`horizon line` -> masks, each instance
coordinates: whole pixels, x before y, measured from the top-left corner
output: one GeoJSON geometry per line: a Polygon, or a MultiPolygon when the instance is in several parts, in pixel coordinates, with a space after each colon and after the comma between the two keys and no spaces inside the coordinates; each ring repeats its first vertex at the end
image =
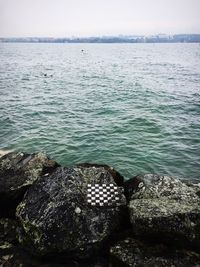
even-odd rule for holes
{"type": "Polygon", "coordinates": [[[72,39],[79,38],[94,38],[111,37],[125,37],[129,36],[144,37],[154,36],[163,35],[169,36],[180,35],[200,35],[200,33],[174,33],[172,34],[168,33],[164,33],[146,34],[125,34],[119,33],[121,34],[107,35],[93,35],[81,36],[77,35],[67,36],[32,36],[10,36],[4,37],[6,36],[0,36],[0,39],[13,38],[48,38],[56,39],[61,38],[74,38],[72,39]]]}

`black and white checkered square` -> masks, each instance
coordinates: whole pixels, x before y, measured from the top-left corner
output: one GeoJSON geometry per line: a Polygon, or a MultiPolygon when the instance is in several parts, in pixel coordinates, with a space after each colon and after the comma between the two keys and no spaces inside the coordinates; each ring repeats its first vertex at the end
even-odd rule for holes
{"type": "Polygon", "coordinates": [[[115,206],[119,205],[120,199],[121,188],[112,184],[88,184],[87,189],[87,203],[92,206],[115,206]]]}

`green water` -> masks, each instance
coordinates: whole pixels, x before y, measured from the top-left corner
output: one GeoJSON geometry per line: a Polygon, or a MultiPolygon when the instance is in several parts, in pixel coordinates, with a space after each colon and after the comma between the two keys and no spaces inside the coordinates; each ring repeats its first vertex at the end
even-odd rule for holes
{"type": "Polygon", "coordinates": [[[200,45],[196,44],[33,44],[0,44],[0,149],[11,149],[31,152],[38,151],[45,151],[56,160],[66,166],[73,164],[85,162],[105,163],[113,166],[127,178],[137,174],[151,172],[187,178],[200,178],[200,45]]]}

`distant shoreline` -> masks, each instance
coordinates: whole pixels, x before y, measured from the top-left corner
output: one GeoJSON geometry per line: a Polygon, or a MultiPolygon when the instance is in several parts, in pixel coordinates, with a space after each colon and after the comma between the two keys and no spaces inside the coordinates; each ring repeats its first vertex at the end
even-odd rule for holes
{"type": "Polygon", "coordinates": [[[0,37],[0,42],[3,43],[200,43],[200,34],[178,34],[174,35],[158,34],[159,35],[145,36],[138,35],[120,36],[113,36],[91,37],[83,37],[77,38],[79,37],[67,38],[39,37],[9,37],[11,38],[0,37]]]}

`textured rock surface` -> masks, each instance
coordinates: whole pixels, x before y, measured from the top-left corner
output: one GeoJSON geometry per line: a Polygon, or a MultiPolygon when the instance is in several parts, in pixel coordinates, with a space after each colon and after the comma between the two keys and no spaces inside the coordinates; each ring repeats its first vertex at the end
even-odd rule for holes
{"type": "Polygon", "coordinates": [[[160,244],[146,244],[143,242],[129,238],[128,239],[121,241],[112,247],[111,247],[110,251],[112,262],[112,267],[118,267],[122,266],[129,267],[144,267],[142,266],[149,267],[167,267],[171,266],[176,267],[200,267],[200,255],[191,251],[183,250],[179,250],[175,248],[169,248],[160,244]]]}
{"type": "Polygon", "coordinates": [[[131,222],[132,224],[134,233],[138,236],[153,236],[168,241],[172,241],[193,243],[196,247],[200,246],[200,199],[198,195],[198,186],[194,185],[188,185],[173,177],[161,176],[148,174],[143,176],[135,177],[140,181],[134,189],[129,205],[131,222]]]}
{"type": "Polygon", "coordinates": [[[51,160],[43,153],[31,154],[11,152],[12,153],[7,154],[0,158],[0,215],[1,217],[13,215],[15,208],[21,200],[27,188],[28,187],[43,174],[47,172],[51,172],[58,164],[55,161],[51,160]]]}
{"type": "Polygon", "coordinates": [[[76,166],[78,166],[88,168],[92,167],[99,168],[101,167],[108,171],[112,176],[115,182],[118,186],[123,186],[124,184],[124,177],[112,167],[108,165],[104,164],[87,163],[83,163],[76,166]]]}
{"type": "Polygon", "coordinates": [[[155,174],[147,174],[143,175],[139,175],[134,177],[130,179],[124,183],[125,193],[128,200],[139,198],[154,198],[163,197],[176,198],[180,199],[192,197],[192,198],[196,198],[200,189],[200,184],[198,181],[192,182],[192,180],[180,180],[174,177],[163,176],[155,174]]]}
{"type": "Polygon", "coordinates": [[[17,242],[17,231],[19,227],[18,223],[14,220],[13,220],[6,218],[1,218],[0,221],[0,246],[2,246],[9,243],[14,244],[18,243],[17,242]]]}
{"type": "Polygon", "coordinates": [[[76,259],[69,260],[63,259],[56,255],[52,258],[47,258],[43,259],[34,257],[24,250],[18,243],[17,237],[17,233],[19,230],[19,224],[14,220],[6,218],[2,218],[0,221],[0,266],[3,267],[108,267],[108,260],[101,257],[91,259],[85,262],[79,261],[76,259]]]}
{"type": "Polygon", "coordinates": [[[63,252],[70,253],[70,256],[75,255],[79,257],[86,257],[94,251],[99,249],[104,243],[104,241],[120,226],[120,216],[126,202],[124,195],[121,192],[119,206],[103,207],[91,207],[87,202],[87,187],[88,183],[92,183],[107,184],[111,183],[115,184],[114,180],[110,173],[103,168],[97,168],[93,167],[87,168],[82,167],[70,168],[64,168],[60,167],[50,175],[44,176],[32,185],[28,190],[23,200],[17,208],[17,216],[21,222],[23,229],[20,236],[20,241],[35,253],[42,255],[63,252]]]}
{"type": "Polygon", "coordinates": [[[17,237],[18,223],[14,220],[13,220],[6,218],[1,218],[0,221],[0,266],[10,266],[12,265],[8,265],[8,262],[11,257],[13,257],[13,254],[15,250],[15,246],[17,245],[17,237]]]}
{"type": "MultiPolygon", "coordinates": [[[[89,265],[87,266],[81,265],[76,261],[68,261],[64,263],[59,263],[59,259],[58,257],[58,262],[50,260],[44,260],[34,257],[29,254],[19,246],[9,246],[11,247],[4,248],[0,248],[0,266],[3,267],[81,267],[90,267],[89,265]]],[[[92,267],[95,265],[91,266],[92,267]]]]}

